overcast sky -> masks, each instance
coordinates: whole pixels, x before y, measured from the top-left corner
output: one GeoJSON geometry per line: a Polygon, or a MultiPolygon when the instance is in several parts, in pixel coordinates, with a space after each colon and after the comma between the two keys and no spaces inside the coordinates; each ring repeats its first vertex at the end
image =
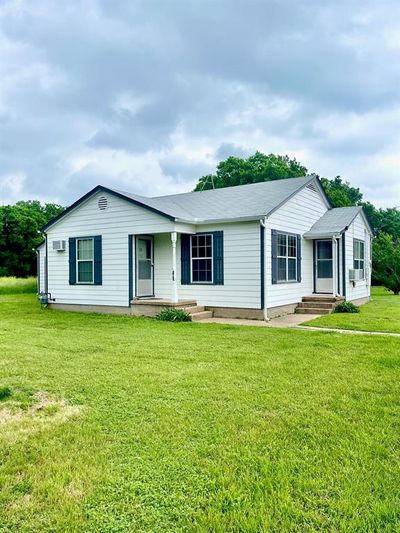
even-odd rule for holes
{"type": "Polygon", "coordinates": [[[248,0],[19,0],[0,0],[0,204],[34,198],[68,204],[97,184],[152,196],[191,190],[201,175],[213,171],[217,162],[230,155],[249,155],[257,150],[294,156],[310,170],[328,178],[339,174],[363,190],[366,198],[381,206],[400,205],[400,1],[248,0]]]}

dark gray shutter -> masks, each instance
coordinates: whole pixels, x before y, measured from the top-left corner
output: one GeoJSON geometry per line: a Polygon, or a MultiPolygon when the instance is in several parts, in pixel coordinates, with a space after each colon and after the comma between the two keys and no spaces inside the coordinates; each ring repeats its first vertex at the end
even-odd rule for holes
{"type": "Polygon", "coordinates": [[[94,285],[102,285],[102,236],[93,236],[94,242],[94,285]]]}
{"type": "Polygon", "coordinates": [[[277,237],[278,233],[277,230],[272,229],[271,232],[271,243],[272,259],[271,257],[272,263],[272,284],[276,284],[277,282],[277,273],[278,269],[277,254],[277,237]]]}
{"type": "Polygon", "coordinates": [[[129,236],[128,234],[128,288],[129,306],[133,298],[133,244],[134,240],[133,238],[134,236],[130,234],[129,236]]]}
{"type": "Polygon", "coordinates": [[[217,231],[213,233],[213,283],[217,285],[224,285],[224,262],[223,239],[223,231],[217,231]]]}
{"type": "Polygon", "coordinates": [[[302,279],[301,274],[301,265],[302,261],[301,252],[301,235],[296,235],[297,241],[297,281],[300,282],[301,282],[302,279]]]}
{"type": "Polygon", "coordinates": [[[76,284],[76,238],[69,238],[69,285],[76,284]]]}
{"type": "Polygon", "coordinates": [[[190,284],[190,278],[191,280],[190,271],[191,273],[190,266],[190,235],[185,234],[181,234],[181,284],[183,285],[190,284]]]}

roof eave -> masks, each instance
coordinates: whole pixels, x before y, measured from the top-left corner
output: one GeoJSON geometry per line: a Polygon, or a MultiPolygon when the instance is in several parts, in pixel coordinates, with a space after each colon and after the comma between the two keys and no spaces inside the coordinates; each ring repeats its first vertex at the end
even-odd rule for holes
{"type": "Polygon", "coordinates": [[[339,237],[344,233],[346,229],[344,229],[340,231],[331,231],[319,233],[310,233],[308,232],[303,235],[303,238],[307,240],[326,239],[335,237],[339,237]]]}
{"type": "Polygon", "coordinates": [[[252,221],[259,221],[260,219],[265,217],[265,214],[259,214],[261,215],[256,215],[240,217],[236,217],[216,219],[203,219],[201,220],[197,219],[190,221],[181,219],[177,219],[177,222],[183,222],[192,224],[197,225],[205,225],[209,224],[228,223],[241,222],[252,221]]]}

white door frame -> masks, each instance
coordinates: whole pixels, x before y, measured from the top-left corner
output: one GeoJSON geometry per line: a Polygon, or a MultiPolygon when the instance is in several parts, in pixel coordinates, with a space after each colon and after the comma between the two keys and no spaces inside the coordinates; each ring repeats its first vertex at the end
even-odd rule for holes
{"type": "Polygon", "coordinates": [[[143,297],[154,297],[154,240],[153,236],[149,235],[137,235],[135,241],[135,270],[136,274],[135,278],[136,280],[135,287],[136,297],[140,298],[143,297]],[[139,276],[140,269],[139,268],[139,261],[148,261],[150,264],[150,269],[151,277],[141,280],[139,276]],[[150,242],[150,258],[140,259],[139,256],[139,241],[145,241],[150,242]]]}
{"type": "Polygon", "coordinates": [[[315,285],[314,290],[316,294],[332,294],[337,291],[333,291],[334,275],[334,260],[333,239],[315,239],[314,256],[314,273],[315,285]],[[326,262],[330,261],[332,266],[332,276],[328,278],[324,278],[318,277],[318,261],[322,261],[326,262]],[[318,259],[318,245],[322,242],[326,242],[330,243],[331,249],[331,258],[323,259],[318,259]]]}

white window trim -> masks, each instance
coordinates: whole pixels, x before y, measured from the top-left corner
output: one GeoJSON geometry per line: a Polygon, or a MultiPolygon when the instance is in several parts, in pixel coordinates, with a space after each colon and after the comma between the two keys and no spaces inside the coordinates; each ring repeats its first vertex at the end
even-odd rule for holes
{"type": "Polygon", "coordinates": [[[212,233],[199,233],[190,236],[190,276],[191,284],[208,285],[212,285],[214,282],[214,272],[213,264],[214,266],[213,248],[214,250],[213,239],[214,237],[212,233]],[[193,281],[193,260],[197,260],[199,259],[211,259],[211,281],[193,281]],[[192,258],[192,245],[193,237],[198,237],[200,236],[207,236],[211,237],[211,257],[200,257],[192,258]]]}
{"type": "Polygon", "coordinates": [[[76,284],[88,285],[93,285],[94,283],[94,238],[86,237],[82,237],[80,238],[76,238],[76,284]],[[78,256],[78,242],[84,240],[91,240],[92,242],[92,260],[86,259],[79,259],[78,256]],[[79,281],[79,270],[78,266],[79,262],[87,262],[89,261],[93,262],[92,263],[92,281],[79,281]]]}
{"type": "Polygon", "coordinates": [[[298,282],[298,247],[297,236],[294,234],[282,232],[278,231],[276,240],[277,252],[277,256],[276,274],[277,284],[288,283],[294,283],[298,282]],[[279,274],[279,259],[286,259],[286,279],[278,280],[279,274]],[[296,255],[293,257],[288,255],[288,236],[295,238],[296,255]],[[279,249],[279,236],[285,236],[286,244],[285,246],[286,250],[286,255],[284,256],[278,255],[279,249]],[[289,259],[295,260],[295,279],[288,279],[289,266],[289,259]]]}
{"type": "Polygon", "coordinates": [[[365,274],[365,245],[365,241],[361,239],[353,238],[353,267],[355,270],[355,265],[355,261],[362,262],[363,268],[361,269],[356,269],[357,270],[362,270],[363,274],[361,281],[363,281],[366,279],[365,274]],[[360,244],[361,242],[363,245],[363,255],[362,257],[358,256],[356,256],[356,251],[358,248],[358,253],[360,249],[360,246],[355,246],[360,244]]]}

